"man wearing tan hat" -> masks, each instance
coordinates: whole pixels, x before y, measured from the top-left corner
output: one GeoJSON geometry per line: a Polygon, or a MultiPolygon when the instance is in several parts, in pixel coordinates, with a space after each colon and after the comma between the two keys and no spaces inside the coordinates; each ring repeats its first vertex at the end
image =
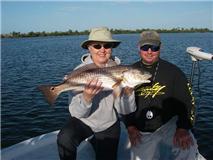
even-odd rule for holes
{"type": "Polygon", "coordinates": [[[176,66],[160,58],[161,39],[159,34],[154,31],[145,31],[141,33],[138,45],[140,60],[133,65],[151,73],[152,75],[152,83],[139,86],[135,89],[135,97],[137,108],[136,112],[133,113],[124,117],[124,121],[128,130],[129,138],[131,143],[134,159],[141,160],[176,160],[180,159],[187,160],[193,160],[198,159],[199,154],[195,140],[190,130],[193,126],[194,120],[194,101],[186,78],[183,72],[176,66]]]}
{"type": "MultiPolygon", "coordinates": [[[[117,151],[120,133],[120,125],[117,114],[128,114],[135,111],[136,107],[134,98],[134,94],[126,96],[125,94],[120,97],[115,99],[111,91],[103,91],[101,84],[102,84],[99,80],[94,78],[95,79],[90,80],[82,93],[75,94],[71,99],[70,97],[69,109],[71,116],[69,122],[62,129],[59,133],[57,141],[59,154],[61,160],[75,160],[77,153],[77,148],[83,140],[93,135],[94,138],[92,142],[94,148],[96,152],[96,160],[117,160],[117,151]]],[[[112,56],[112,48],[116,48],[121,42],[113,39],[111,33],[108,28],[104,27],[100,27],[98,28],[93,28],[90,33],[88,39],[81,44],[82,48],[86,49],[90,52],[85,57],[85,55],[81,58],[82,62],[77,68],[93,63],[99,67],[105,67],[119,64],[120,62],[118,58],[112,56]]],[[[86,157],[87,160],[91,157],[86,157]]]]}

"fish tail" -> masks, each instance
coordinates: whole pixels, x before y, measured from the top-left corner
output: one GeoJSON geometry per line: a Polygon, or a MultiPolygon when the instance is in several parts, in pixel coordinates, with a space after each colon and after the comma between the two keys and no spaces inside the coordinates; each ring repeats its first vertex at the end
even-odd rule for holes
{"type": "Polygon", "coordinates": [[[55,101],[60,93],[60,91],[55,87],[57,86],[46,85],[42,85],[37,88],[44,94],[44,95],[49,105],[53,105],[55,101]]]}

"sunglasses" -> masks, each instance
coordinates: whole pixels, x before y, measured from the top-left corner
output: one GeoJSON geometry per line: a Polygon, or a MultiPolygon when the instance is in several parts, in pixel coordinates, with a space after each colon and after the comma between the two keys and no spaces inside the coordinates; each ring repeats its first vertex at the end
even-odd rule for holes
{"type": "Polygon", "coordinates": [[[141,46],[140,49],[140,50],[147,51],[149,50],[149,48],[154,52],[156,52],[160,50],[160,46],[150,45],[143,45],[145,46],[141,46]]]}
{"type": "Polygon", "coordinates": [[[106,43],[104,44],[96,44],[90,45],[94,48],[97,49],[101,49],[103,47],[106,49],[113,48],[113,44],[111,43],[106,43]]]}

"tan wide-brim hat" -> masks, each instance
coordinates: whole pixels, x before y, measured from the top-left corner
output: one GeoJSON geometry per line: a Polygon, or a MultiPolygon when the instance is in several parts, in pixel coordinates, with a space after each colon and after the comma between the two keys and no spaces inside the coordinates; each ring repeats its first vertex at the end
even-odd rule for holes
{"type": "Polygon", "coordinates": [[[85,41],[81,43],[81,47],[85,49],[88,49],[88,46],[87,45],[91,42],[109,42],[114,44],[113,47],[114,48],[115,48],[119,45],[121,41],[112,39],[112,35],[110,31],[107,27],[100,27],[98,28],[92,28],[90,32],[88,40],[85,41]]]}

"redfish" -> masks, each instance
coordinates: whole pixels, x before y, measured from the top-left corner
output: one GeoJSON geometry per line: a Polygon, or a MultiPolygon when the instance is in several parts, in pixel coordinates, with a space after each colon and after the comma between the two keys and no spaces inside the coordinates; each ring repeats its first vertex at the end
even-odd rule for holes
{"type": "MultiPolygon", "coordinates": [[[[122,88],[128,87],[133,88],[138,85],[144,83],[148,83],[150,82],[149,78],[151,77],[151,74],[140,69],[129,65],[120,65],[108,67],[100,68],[93,64],[88,64],[73,71],[67,75],[65,77],[64,81],[61,83],[57,85],[42,85],[38,87],[41,92],[43,93],[46,98],[47,102],[51,105],[54,104],[55,101],[59,95],[63,92],[68,91],[81,92],[83,91],[85,86],[88,82],[90,80],[94,78],[98,79],[98,81],[102,82],[103,91],[104,90],[111,90],[115,91],[117,87],[122,88]]],[[[119,95],[119,92],[118,94],[115,95],[119,95]]]]}

